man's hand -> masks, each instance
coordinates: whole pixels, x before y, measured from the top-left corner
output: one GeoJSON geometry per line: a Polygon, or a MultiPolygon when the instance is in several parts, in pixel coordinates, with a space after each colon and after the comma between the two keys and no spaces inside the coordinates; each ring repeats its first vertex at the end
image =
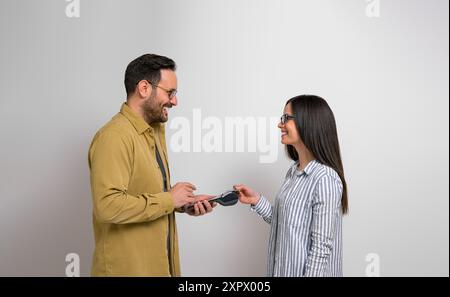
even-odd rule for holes
{"type": "Polygon", "coordinates": [[[216,205],[215,201],[211,203],[207,200],[212,198],[215,196],[213,195],[196,195],[195,198],[195,204],[191,207],[186,207],[186,213],[193,216],[198,216],[203,215],[207,213],[212,212],[212,210],[216,205]]]}
{"type": "Polygon", "coordinates": [[[182,207],[187,204],[192,203],[196,201],[196,199],[193,193],[196,189],[195,185],[192,184],[188,182],[180,182],[175,184],[169,191],[172,195],[175,209],[176,208],[178,208],[182,207]]]}

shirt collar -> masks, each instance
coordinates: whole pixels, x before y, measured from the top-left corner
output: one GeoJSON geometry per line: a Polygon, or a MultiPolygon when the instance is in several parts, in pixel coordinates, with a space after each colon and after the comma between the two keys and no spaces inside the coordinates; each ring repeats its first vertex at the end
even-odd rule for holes
{"type": "Polygon", "coordinates": [[[123,103],[121,108],[120,113],[127,118],[134,127],[139,134],[145,133],[144,132],[149,129],[152,130],[152,127],[141,117],[134,112],[132,110],[126,103],[123,103]]]}
{"type": "Polygon", "coordinates": [[[295,165],[295,171],[296,175],[300,175],[304,174],[308,176],[309,175],[313,172],[316,167],[320,164],[317,160],[311,160],[303,170],[299,170],[298,167],[299,161],[295,162],[294,167],[295,165]]]}

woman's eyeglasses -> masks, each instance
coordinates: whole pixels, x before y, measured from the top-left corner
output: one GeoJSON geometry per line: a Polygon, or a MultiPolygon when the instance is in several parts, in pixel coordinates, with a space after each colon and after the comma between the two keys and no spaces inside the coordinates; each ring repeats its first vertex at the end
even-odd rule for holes
{"type": "Polygon", "coordinates": [[[281,124],[285,125],[287,121],[291,119],[295,119],[295,117],[287,114],[283,114],[280,119],[281,124]]]}

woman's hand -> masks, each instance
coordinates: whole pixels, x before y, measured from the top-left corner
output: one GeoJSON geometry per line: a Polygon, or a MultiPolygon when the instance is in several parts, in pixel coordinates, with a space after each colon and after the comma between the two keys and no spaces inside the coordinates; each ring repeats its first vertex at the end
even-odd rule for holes
{"type": "Polygon", "coordinates": [[[239,184],[233,186],[234,189],[239,191],[239,201],[244,204],[248,204],[255,205],[259,202],[260,196],[260,194],[256,192],[252,189],[243,184],[239,184]]]}

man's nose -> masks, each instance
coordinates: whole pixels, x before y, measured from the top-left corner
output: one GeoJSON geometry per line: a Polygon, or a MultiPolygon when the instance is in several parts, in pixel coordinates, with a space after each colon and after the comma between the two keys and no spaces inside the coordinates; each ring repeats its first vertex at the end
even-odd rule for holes
{"type": "Polygon", "coordinates": [[[170,99],[170,104],[171,102],[172,106],[177,106],[178,102],[177,100],[177,96],[174,96],[174,97],[170,99]]]}

